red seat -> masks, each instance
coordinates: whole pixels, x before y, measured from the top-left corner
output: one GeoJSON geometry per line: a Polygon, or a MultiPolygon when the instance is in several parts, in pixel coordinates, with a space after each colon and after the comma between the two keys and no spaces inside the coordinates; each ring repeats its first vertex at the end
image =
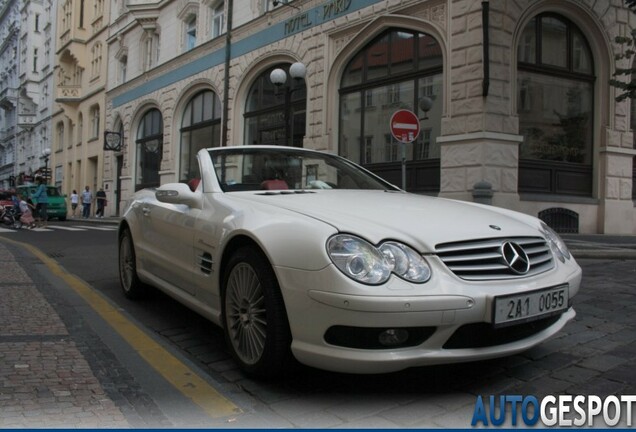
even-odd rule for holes
{"type": "Polygon", "coordinates": [[[268,190],[285,190],[289,189],[288,185],[287,184],[284,180],[276,179],[272,179],[274,180],[266,180],[261,183],[261,189],[268,190]]]}
{"type": "Polygon", "coordinates": [[[196,191],[197,188],[200,182],[200,178],[192,178],[188,183],[188,185],[193,192],[196,191]]]}

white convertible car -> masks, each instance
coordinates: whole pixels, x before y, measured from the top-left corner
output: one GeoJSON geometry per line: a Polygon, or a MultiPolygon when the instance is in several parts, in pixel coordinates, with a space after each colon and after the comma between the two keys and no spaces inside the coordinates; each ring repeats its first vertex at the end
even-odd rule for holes
{"type": "Polygon", "coordinates": [[[295,148],[256,146],[240,146],[200,150],[198,154],[198,171],[189,183],[174,183],[138,192],[127,209],[119,229],[119,270],[124,295],[136,299],[153,285],[222,327],[234,359],[247,373],[271,377],[286,370],[293,358],[307,365],[328,370],[355,373],[382,373],[417,366],[484,359],[519,353],[556,335],[575,315],[571,300],[578,293],[582,272],[558,235],[537,218],[500,208],[406,193],[339,156],[295,148]]]}

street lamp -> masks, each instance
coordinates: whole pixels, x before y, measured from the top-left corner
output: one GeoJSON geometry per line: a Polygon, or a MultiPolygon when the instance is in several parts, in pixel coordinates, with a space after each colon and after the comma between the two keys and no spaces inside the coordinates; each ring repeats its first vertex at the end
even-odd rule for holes
{"type": "Polygon", "coordinates": [[[294,62],[289,69],[289,74],[293,80],[290,86],[285,86],[287,79],[287,72],[280,68],[274,69],[270,74],[270,79],[276,88],[277,95],[281,88],[284,92],[284,111],[285,133],[285,145],[289,145],[290,139],[290,126],[291,96],[293,92],[305,89],[303,88],[297,88],[293,85],[305,79],[306,73],[306,68],[304,64],[300,62],[294,62]]]}
{"type": "Polygon", "coordinates": [[[44,174],[45,184],[48,184],[48,163],[51,152],[50,148],[44,148],[42,151],[42,155],[44,158],[45,167],[44,174]]]}
{"type": "Polygon", "coordinates": [[[428,118],[428,112],[432,109],[433,105],[433,99],[427,96],[425,96],[419,99],[419,106],[420,110],[424,111],[424,117],[420,118],[420,120],[427,120],[428,118]]]}

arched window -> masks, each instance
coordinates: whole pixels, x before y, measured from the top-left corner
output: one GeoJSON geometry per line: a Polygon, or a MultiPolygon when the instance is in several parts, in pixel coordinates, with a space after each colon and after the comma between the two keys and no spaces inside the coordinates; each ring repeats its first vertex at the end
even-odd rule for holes
{"type": "Polygon", "coordinates": [[[562,16],[546,13],[535,17],[525,27],[518,43],[517,103],[520,133],[524,138],[519,154],[519,192],[591,196],[592,192],[592,163],[594,104],[594,66],[591,52],[583,33],[571,22],[562,16]]]}
{"type": "Polygon", "coordinates": [[[401,174],[402,144],[395,140],[390,131],[390,119],[398,109],[408,109],[420,116],[420,133],[415,142],[405,145],[407,177],[405,186],[408,190],[422,192],[439,191],[439,145],[435,142],[441,131],[443,67],[442,51],[438,42],[430,35],[409,30],[391,29],[382,33],[356,54],[347,65],[341,80],[340,97],[340,119],[339,154],[362,165],[396,185],[402,186],[401,174]]]}
{"type": "Polygon", "coordinates": [[[185,108],[180,131],[181,135],[180,180],[185,182],[191,179],[197,171],[197,165],[196,154],[201,148],[216,147],[220,146],[221,105],[219,97],[212,91],[208,90],[204,90],[192,97],[185,108]]]}
{"type": "Polygon", "coordinates": [[[304,79],[293,79],[289,77],[289,64],[281,64],[267,70],[256,79],[249,90],[245,115],[245,144],[255,144],[284,145],[302,147],[303,141],[306,131],[306,85],[304,79]],[[270,81],[270,73],[277,68],[283,69],[288,75],[287,82],[278,88],[270,81]]]}
{"type": "Polygon", "coordinates": [[[162,117],[160,111],[156,109],[150,109],[143,117],[138,127],[136,145],[136,161],[137,165],[136,174],[136,184],[135,189],[138,190],[149,187],[155,187],[160,185],[159,172],[163,148],[163,126],[162,117]]]}

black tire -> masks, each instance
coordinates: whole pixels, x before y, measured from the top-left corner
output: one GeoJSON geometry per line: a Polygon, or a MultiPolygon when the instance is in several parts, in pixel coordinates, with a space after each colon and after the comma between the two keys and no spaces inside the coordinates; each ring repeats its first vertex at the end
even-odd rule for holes
{"type": "Polygon", "coordinates": [[[66,221],[67,217],[65,216],[60,217],[58,218],[60,222],[61,221],[66,221]]]}
{"type": "Polygon", "coordinates": [[[128,229],[124,229],[119,237],[119,248],[118,246],[119,256],[118,260],[119,266],[119,277],[122,290],[125,296],[130,299],[140,299],[146,296],[147,292],[147,287],[139,279],[136,268],[136,257],[131,233],[128,229]]]}
{"type": "Polygon", "coordinates": [[[261,378],[273,378],[282,375],[293,362],[290,346],[292,339],[283,298],[274,272],[266,257],[255,247],[248,246],[238,249],[230,258],[223,277],[223,322],[226,341],[233,357],[243,370],[250,375],[261,378]]]}

